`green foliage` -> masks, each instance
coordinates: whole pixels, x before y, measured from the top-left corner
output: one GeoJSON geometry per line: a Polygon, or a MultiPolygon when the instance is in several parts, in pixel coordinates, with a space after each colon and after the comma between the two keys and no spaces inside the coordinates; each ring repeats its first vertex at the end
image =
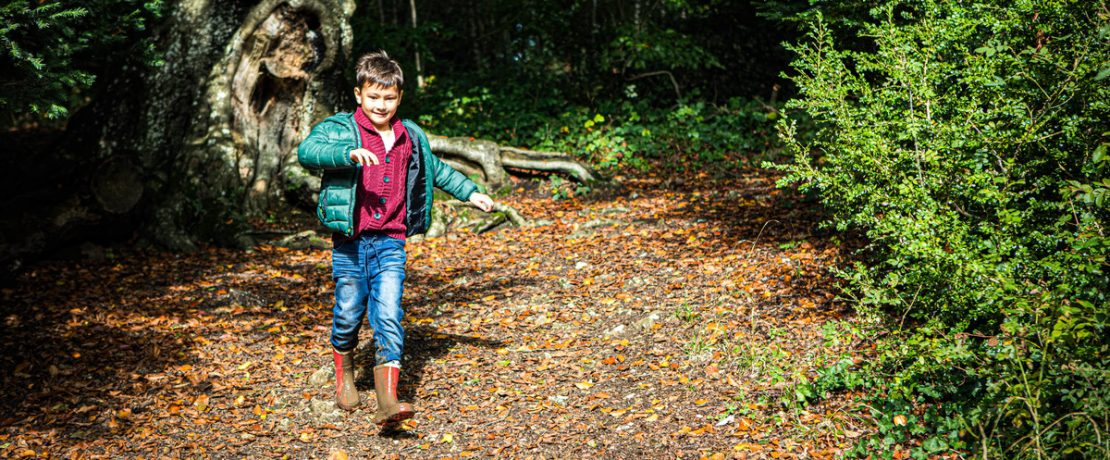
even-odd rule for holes
{"type": "MultiPolygon", "coordinates": [[[[8,118],[0,123],[8,124],[43,116],[54,119],[65,117],[70,109],[80,104],[84,98],[83,92],[91,87],[108,54],[122,52],[120,45],[132,42],[147,29],[149,23],[161,17],[162,1],[120,0],[48,1],[14,0],[0,6],[0,49],[4,56],[0,61],[0,112],[8,118]]],[[[149,60],[154,61],[153,43],[142,43],[149,60]]]]}
{"type": "MultiPolygon", "coordinates": [[[[415,82],[415,52],[419,50],[426,87],[408,86],[402,116],[418,117],[432,133],[488,139],[510,145],[567,152],[604,170],[623,168],[646,169],[650,164],[663,162],[677,170],[709,168],[727,170],[734,152],[762,154],[776,149],[773,125],[778,103],[756,103],[754,96],[775,99],[788,92],[775,85],[788,56],[778,43],[792,32],[757,16],[751,2],[698,2],[670,0],[664,2],[512,1],[476,0],[468,3],[432,0],[417,2],[420,26],[413,28],[403,1],[371,4],[352,19],[356,53],[383,47],[400,60],[410,82],[415,82]]],[[[578,192],[555,186],[554,197],[568,196],[578,192]]]]}
{"type": "Polygon", "coordinates": [[[605,55],[610,66],[618,65],[628,69],[643,70],[664,68],[672,70],[679,69],[700,70],[710,68],[723,69],[722,65],[713,54],[700,46],[689,36],[680,33],[673,29],[646,29],[637,30],[633,27],[628,27],[613,39],[609,46],[609,52],[605,55]]]}
{"type": "Polygon", "coordinates": [[[838,229],[862,232],[871,241],[860,263],[842,273],[861,313],[877,327],[893,332],[877,347],[877,359],[856,377],[846,366],[832,367],[818,383],[830,386],[875,385],[886,393],[881,407],[871,406],[878,434],[861,445],[861,454],[908,444],[918,456],[955,450],[973,450],[1002,458],[1110,456],[1110,337],[1107,216],[1108,173],[1105,120],[1110,119],[1110,14],[1100,2],[1029,0],[1008,4],[923,1],[893,1],[871,11],[874,19],[859,26],[859,35],[843,39],[871,41],[862,51],[846,50],[817,14],[806,40],[795,45],[794,81],[802,95],[786,106],[810,117],[812,130],[804,139],[793,121],[781,122],[782,137],[794,158],[783,181],[820,196],[838,229]],[[910,415],[909,423],[892,423],[896,414],[910,415]]]}
{"type": "Polygon", "coordinates": [[[728,152],[760,152],[773,148],[773,125],[778,113],[776,109],[748,99],[732,98],[723,106],[714,106],[698,100],[683,100],[676,106],[658,108],[637,97],[635,85],[629,85],[622,100],[600,101],[595,107],[569,106],[559,103],[562,98],[556,94],[542,97],[523,93],[529,88],[512,85],[460,89],[434,80],[421,96],[418,104],[422,113],[420,120],[434,133],[452,136],[472,136],[535,149],[567,152],[604,170],[626,167],[645,169],[653,159],[670,163],[681,169],[699,169],[709,166],[726,167],[722,163],[728,152]]]}

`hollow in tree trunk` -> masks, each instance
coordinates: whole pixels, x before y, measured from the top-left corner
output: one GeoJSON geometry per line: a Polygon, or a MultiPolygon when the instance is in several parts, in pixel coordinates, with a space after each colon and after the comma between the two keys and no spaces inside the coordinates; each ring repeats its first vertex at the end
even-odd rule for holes
{"type": "Polygon", "coordinates": [[[301,169],[296,160],[296,147],[315,121],[338,110],[348,85],[343,77],[353,39],[348,20],[354,11],[354,0],[273,0],[253,1],[182,0],[173,4],[161,34],[165,47],[164,65],[121,77],[112,94],[90,110],[101,114],[85,118],[99,138],[89,140],[101,147],[95,155],[134,166],[145,197],[132,212],[139,213],[143,235],[175,250],[192,248],[198,239],[232,242],[250,217],[260,215],[282,201],[286,190],[313,186],[316,179],[301,169]]]}

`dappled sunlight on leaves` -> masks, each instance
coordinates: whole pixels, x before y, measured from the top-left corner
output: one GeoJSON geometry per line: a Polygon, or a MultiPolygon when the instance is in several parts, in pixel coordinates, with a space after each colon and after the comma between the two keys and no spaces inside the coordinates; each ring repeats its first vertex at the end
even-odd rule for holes
{"type": "Polygon", "coordinates": [[[444,238],[410,242],[405,304],[406,346],[400,393],[418,408],[414,420],[383,433],[369,422],[375,405],[367,355],[357,365],[362,405],[352,413],[333,411],[328,338],[331,315],[330,252],[261,246],[249,252],[210,248],[191,255],[135,252],[114,261],[51,263],[32,268],[4,296],[3,375],[3,427],[0,431],[0,456],[19,456],[25,449],[57,456],[320,457],[492,457],[542,455],[548,457],[676,456],[695,458],[833,458],[860,429],[843,396],[799,403],[797,385],[813,380],[817,368],[852,353],[853,337],[837,324],[853,320],[837,300],[829,269],[843,258],[841,247],[816,233],[815,217],[759,171],[731,179],[680,184],[653,177],[623,179],[621,186],[585,198],[554,201],[527,194],[506,199],[539,224],[479,235],[453,233],[444,238]]]}

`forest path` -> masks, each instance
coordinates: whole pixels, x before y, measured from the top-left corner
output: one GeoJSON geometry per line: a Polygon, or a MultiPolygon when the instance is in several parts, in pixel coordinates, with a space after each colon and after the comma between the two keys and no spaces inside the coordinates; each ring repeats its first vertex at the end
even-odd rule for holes
{"type": "Polygon", "coordinates": [[[808,404],[796,402],[810,392],[816,369],[852,357],[851,317],[835,299],[835,281],[828,269],[844,262],[841,243],[818,232],[814,213],[795,196],[774,188],[774,176],[753,169],[724,180],[690,175],[687,179],[625,178],[583,199],[552,200],[540,191],[519,193],[506,199],[539,225],[474,235],[457,231],[441,239],[409,242],[405,304],[407,337],[400,395],[417,406],[417,416],[401,430],[383,433],[369,423],[374,405],[367,355],[359,361],[362,408],[350,414],[334,410],[328,372],[331,358],[327,340],[331,316],[330,250],[259,247],[252,251],[210,249],[191,255],[136,253],[97,262],[53,262],[30,268],[15,286],[3,290],[0,314],[0,458],[49,454],[56,457],[371,458],[515,457],[554,458],[832,458],[860,434],[862,422],[842,395],[808,404]]]}

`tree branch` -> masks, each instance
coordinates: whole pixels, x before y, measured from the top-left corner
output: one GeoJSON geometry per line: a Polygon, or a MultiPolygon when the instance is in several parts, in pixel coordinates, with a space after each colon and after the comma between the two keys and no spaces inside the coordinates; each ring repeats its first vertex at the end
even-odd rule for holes
{"type": "Polygon", "coordinates": [[[626,79],[628,81],[633,81],[644,78],[661,75],[667,75],[672,83],[677,98],[681,99],[682,95],[679,84],[673,74],[667,70],[661,70],[657,71],[653,71],[635,75],[626,79]]]}

